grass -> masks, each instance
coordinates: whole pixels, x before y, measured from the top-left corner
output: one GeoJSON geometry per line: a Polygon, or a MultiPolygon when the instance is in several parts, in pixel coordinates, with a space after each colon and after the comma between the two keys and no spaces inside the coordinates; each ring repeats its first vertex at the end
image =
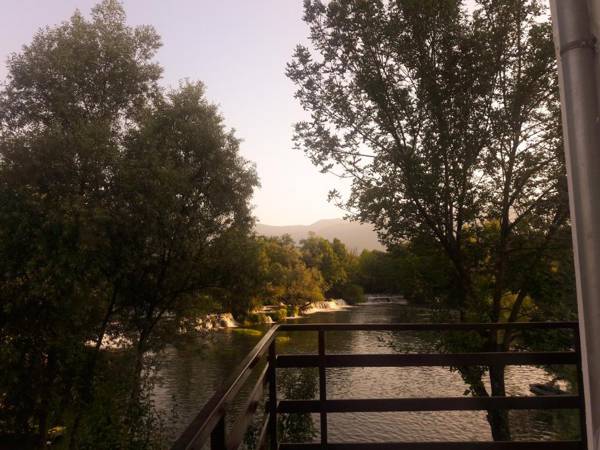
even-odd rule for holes
{"type": "Polygon", "coordinates": [[[251,336],[260,336],[264,333],[258,330],[247,328],[232,328],[232,332],[233,331],[237,333],[246,335],[251,336]]]}

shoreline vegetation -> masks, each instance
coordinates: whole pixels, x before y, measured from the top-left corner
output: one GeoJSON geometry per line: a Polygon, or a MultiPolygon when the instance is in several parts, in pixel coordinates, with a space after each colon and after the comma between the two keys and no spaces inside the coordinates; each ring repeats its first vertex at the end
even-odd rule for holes
{"type": "MultiPolygon", "coordinates": [[[[236,329],[247,331],[258,325],[265,325],[277,323],[321,312],[332,312],[355,307],[357,305],[349,305],[344,299],[332,299],[318,302],[310,302],[300,307],[293,305],[267,305],[248,313],[246,320],[239,322],[230,312],[220,313],[211,313],[191,320],[187,327],[180,328],[177,334],[180,336],[184,335],[203,334],[207,332],[220,331],[230,329],[236,329]]],[[[101,350],[127,350],[133,348],[133,342],[125,336],[110,336],[106,335],[101,345],[101,350]]],[[[93,348],[95,342],[89,341],[85,344],[93,348]]]]}
{"type": "MultiPolygon", "coordinates": [[[[365,300],[359,303],[349,304],[343,299],[332,299],[316,302],[309,302],[301,306],[280,304],[276,305],[265,305],[248,313],[245,320],[238,322],[231,312],[217,313],[210,313],[192,320],[188,327],[179,329],[177,335],[185,335],[232,329],[236,329],[241,332],[257,331],[251,328],[260,325],[267,325],[300,318],[317,313],[338,311],[364,305],[382,304],[382,303],[407,305],[408,303],[402,295],[365,294],[365,300]]],[[[101,350],[122,350],[131,349],[133,342],[125,336],[106,336],[101,345],[101,350]]],[[[85,344],[91,347],[95,344],[91,341],[85,344]]]]}

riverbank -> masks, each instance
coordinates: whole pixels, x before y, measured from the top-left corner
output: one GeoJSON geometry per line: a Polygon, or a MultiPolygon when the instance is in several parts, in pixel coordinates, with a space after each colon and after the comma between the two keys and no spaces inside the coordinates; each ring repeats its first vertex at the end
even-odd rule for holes
{"type": "MultiPolygon", "coordinates": [[[[184,335],[209,332],[227,329],[252,327],[259,325],[268,325],[289,320],[294,320],[319,313],[335,312],[367,305],[390,304],[407,305],[406,300],[400,296],[377,294],[365,296],[366,301],[357,305],[350,305],[343,299],[331,299],[319,302],[310,302],[303,305],[288,305],[284,304],[263,306],[249,313],[244,320],[237,320],[232,313],[211,313],[185,322],[178,331],[178,335],[184,335]]],[[[132,347],[132,341],[124,336],[105,335],[102,341],[101,350],[124,350],[132,347]]],[[[86,344],[90,347],[96,346],[92,340],[86,344]]]]}

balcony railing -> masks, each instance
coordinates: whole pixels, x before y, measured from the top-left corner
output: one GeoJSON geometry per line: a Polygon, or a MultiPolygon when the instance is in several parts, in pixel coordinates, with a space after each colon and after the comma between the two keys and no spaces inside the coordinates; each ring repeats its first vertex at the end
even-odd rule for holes
{"type": "Polygon", "coordinates": [[[584,400],[582,390],[578,327],[577,322],[537,322],[533,323],[475,324],[285,324],[272,326],[245,358],[223,388],[212,397],[173,445],[172,450],[201,449],[209,442],[212,450],[235,450],[243,443],[246,432],[253,420],[266,390],[268,397],[262,422],[258,428],[257,449],[282,450],[345,449],[386,450],[390,449],[441,450],[501,449],[514,450],[564,450],[585,449],[585,431],[584,400]],[[515,410],[520,409],[579,409],[581,441],[443,442],[335,443],[328,440],[327,413],[365,412],[444,411],[491,410],[495,409],[515,410]],[[328,399],[326,368],[335,367],[494,366],[507,366],[512,365],[576,365],[578,376],[577,395],[417,398],[354,399],[328,399]],[[437,331],[441,332],[507,330],[541,330],[560,329],[573,330],[573,349],[569,351],[541,352],[425,353],[390,354],[327,354],[325,348],[327,331],[437,331]],[[277,368],[319,368],[319,400],[277,400],[277,368]],[[318,413],[320,417],[320,442],[314,443],[277,442],[277,415],[288,413],[318,413]],[[307,355],[277,354],[275,337],[282,331],[316,332],[318,336],[318,353],[307,355]],[[252,373],[260,371],[246,403],[232,427],[225,426],[227,411],[252,373]]]}

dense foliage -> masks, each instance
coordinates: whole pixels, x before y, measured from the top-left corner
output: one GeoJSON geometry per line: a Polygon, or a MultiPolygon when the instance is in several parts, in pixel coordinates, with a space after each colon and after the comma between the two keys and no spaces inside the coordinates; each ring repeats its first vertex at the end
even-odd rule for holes
{"type": "MultiPolygon", "coordinates": [[[[143,406],[147,399],[142,389],[146,354],[162,345],[161,333],[177,329],[175,312],[198,301],[202,292],[214,286],[215,251],[226,235],[236,232],[247,235],[252,223],[248,201],[258,181],[253,167],[239,155],[239,140],[226,128],[215,106],[206,101],[201,83],[186,83],[168,93],[158,87],[161,68],[152,59],[161,42],[151,27],[127,27],[122,7],[115,1],[107,0],[95,8],[89,21],[78,13],[58,27],[42,29],[22,51],[8,59],[8,81],[0,93],[0,362],[0,433],[36,437],[36,446],[45,448],[50,427],[67,424],[70,448],[146,448],[149,436],[157,428],[143,406]],[[119,337],[132,343],[134,358],[107,358],[100,350],[104,341],[119,337]],[[121,377],[109,396],[101,398],[107,366],[121,364],[121,377]]],[[[218,255],[222,262],[229,255],[218,255]]]]}
{"type": "Polygon", "coordinates": [[[358,276],[358,258],[353,253],[349,252],[344,244],[336,237],[332,242],[312,234],[300,242],[300,250],[302,254],[302,258],[307,267],[317,269],[322,275],[324,282],[323,288],[327,297],[342,298],[350,303],[358,303],[364,299],[364,291],[362,286],[357,284],[358,276]]]}

